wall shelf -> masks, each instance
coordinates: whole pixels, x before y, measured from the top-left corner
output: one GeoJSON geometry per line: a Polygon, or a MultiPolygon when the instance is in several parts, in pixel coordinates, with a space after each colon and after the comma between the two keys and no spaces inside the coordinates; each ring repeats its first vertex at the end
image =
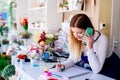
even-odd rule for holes
{"type": "Polygon", "coordinates": [[[85,10],[85,0],[65,0],[67,1],[63,0],[58,0],[57,5],[57,11],[60,12],[66,12],[78,10],[79,11],[85,10]]]}

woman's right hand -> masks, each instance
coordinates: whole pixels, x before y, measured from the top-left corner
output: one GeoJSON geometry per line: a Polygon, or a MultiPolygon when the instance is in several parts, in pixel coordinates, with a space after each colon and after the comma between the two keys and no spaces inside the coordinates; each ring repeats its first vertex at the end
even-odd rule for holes
{"type": "Polygon", "coordinates": [[[56,71],[59,72],[66,70],[65,69],[65,65],[64,65],[60,63],[59,63],[57,64],[56,65],[56,71]]]}

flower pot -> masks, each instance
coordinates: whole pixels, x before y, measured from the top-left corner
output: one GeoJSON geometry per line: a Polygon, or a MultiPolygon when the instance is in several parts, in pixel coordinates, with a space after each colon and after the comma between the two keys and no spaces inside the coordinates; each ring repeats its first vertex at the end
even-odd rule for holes
{"type": "Polygon", "coordinates": [[[23,63],[24,65],[25,60],[24,59],[20,59],[20,65],[22,68],[23,63]]]}
{"type": "Polygon", "coordinates": [[[16,64],[17,60],[17,56],[16,55],[12,55],[11,58],[11,62],[13,65],[16,64]]]}
{"type": "Polygon", "coordinates": [[[8,47],[8,45],[2,45],[2,52],[6,52],[8,47]]]}

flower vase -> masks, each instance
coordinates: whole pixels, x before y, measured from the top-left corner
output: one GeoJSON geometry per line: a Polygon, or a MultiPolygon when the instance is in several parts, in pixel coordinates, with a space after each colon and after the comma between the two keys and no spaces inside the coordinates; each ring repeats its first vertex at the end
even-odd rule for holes
{"type": "Polygon", "coordinates": [[[15,55],[11,55],[11,64],[14,65],[15,65],[17,60],[17,56],[15,55]]]}
{"type": "Polygon", "coordinates": [[[28,29],[28,25],[26,23],[23,27],[26,32],[28,29]]]}
{"type": "Polygon", "coordinates": [[[20,64],[21,68],[24,62],[24,59],[20,59],[20,64]]]}
{"type": "Polygon", "coordinates": [[[34,64],[35,63],[35,59],[30,59],[30,64],[34,64]]]}
{"type": "Polygon", "coordinates": [[[2,52],[6,52],[7,50],[8,46],[9,45],[5,44],[3,45],[2,46],[2,52]]]}

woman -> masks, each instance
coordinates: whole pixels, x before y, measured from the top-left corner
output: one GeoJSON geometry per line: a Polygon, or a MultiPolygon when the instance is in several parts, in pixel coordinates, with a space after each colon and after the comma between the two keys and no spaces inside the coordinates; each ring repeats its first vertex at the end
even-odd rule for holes
{"type": "MultiPolygon", "coordinates": [[[[76,14],[71,20],[70,24],[69,39],[69,46],[70,54],[69,58],[65,61],[66,62],[60,65],[56,65],[56,69],[59,70],[59,69],[63,70],[68,68],[76,64],[77,65],[91,70],[95,73],[100,73],[105,75],[116,79],[118,78],[118,73],[120,72],[116,73],[115,71],[118,71],[114,69],[113,72],[110,72],[111,69],[113,69],[112,66],[113,64],[116,65],[120,65],[118,62],[118,64],[113,62],[113,63],[111,61],[115,60],[112,58],[116,58],[119,62],[120,60],[116,54],[114,53],[108,54],[108,40],[106,36],[102,33],[101,33],[98,31],[94,30],[94,28],[90,20],[87,15],[83,14],[76,14]],[[92,36],[88,35],[90,34],[84,35],[86,30],[88,27],[93,29],[93,34],[92,36]],[[87,44],[83,44],[84,41],[87,44]],[[109,54],[110,56],[108,59],[109,54]],[[111,63],[109,63],[110,60],[111,63]]],[[[120,70],[118,67],[119,71],[120,71],[120,70]]]]}

